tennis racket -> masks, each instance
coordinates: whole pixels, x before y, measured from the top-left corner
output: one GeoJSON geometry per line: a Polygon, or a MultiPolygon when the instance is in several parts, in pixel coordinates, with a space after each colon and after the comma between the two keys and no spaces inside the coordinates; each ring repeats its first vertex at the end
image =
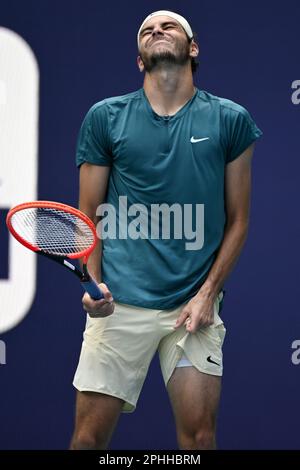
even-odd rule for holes
{"type": "Polygon", "coordinates": [[[97,300],[104,298],[102,293],[97,284],[88,272],[87,265],[88,258],[95,247],[97,242],[97,237],[95,227],[93,223],[85,214],[78,210],[65,204],[47,201],[35,201],[18,205],[14,207],[8,212],[6,222],[10,233],[23,245],[27,248],[35,252],[53,260],[64,266],[72,272],[79,278],[84,289],[88,292],[92,299],[97,300]],[[83,258],[83,262],[82,271],[68,260],[73,260],[83,258]]]}

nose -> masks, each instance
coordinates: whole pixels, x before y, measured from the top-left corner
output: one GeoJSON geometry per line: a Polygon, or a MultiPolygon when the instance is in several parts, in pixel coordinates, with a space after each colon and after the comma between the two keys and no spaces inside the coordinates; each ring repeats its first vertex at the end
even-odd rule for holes
{"type": "Polygon", "coordinates": [[[152,37],[158,36],[159,35],[163,35],[164,33],[164,32],[160,25],[157,25],[153,27],[152,33],[152,37]]]}

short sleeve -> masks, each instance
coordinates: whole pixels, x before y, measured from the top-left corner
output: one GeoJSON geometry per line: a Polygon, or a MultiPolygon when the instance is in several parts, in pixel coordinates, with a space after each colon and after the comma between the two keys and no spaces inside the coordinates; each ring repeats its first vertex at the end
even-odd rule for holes
{"type": "Polygon", "coordinates": [[[80,129],[77,142],[76,159],[76,163],[78,167],[85,162],[102,166],[112,166],[112,158],[110,149],[109,128],[109,124],[108,113],[104,102],[100,102],[93,106],[88,112],[84,119],[80,129]]]}
{"type": "Polygon", "coordinates": [[[262,135],[262,131],[257,126],[247,110],[241,106],[234,103],[234,108],[230,107],[224,106],[222,110],[221,135],[225,150],[226,160],[226,164],[236,159],[242,153],[256,140],[262,135]]]}

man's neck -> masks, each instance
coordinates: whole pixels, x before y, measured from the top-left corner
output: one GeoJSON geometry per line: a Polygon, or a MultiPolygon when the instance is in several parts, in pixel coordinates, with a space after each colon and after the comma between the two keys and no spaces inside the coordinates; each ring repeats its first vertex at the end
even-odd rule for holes
{"type": "Polygon", "coordinates": [[[189,101],[193,97],[195,90],[192,74],[189,65],[188,69],[187,67],[162,68],[158,69],[150,73],[145,73],[144,86],[144,90],[152,108],[158,115],[173,115],[189,101]]]}

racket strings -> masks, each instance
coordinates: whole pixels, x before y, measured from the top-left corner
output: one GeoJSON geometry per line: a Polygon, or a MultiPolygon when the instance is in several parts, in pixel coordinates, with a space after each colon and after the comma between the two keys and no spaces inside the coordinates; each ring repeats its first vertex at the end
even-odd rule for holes
{"type": "Polygon", "coordinates": [[[94,243],[94,234],[91,228],[85,222],[75,215],[58,209],[48,208],[27,208],[15,213],[12,217],[12,225],[15,230],[25,241],[49,254],[64,255],[81,252],[89,248],[94,243]]]}

